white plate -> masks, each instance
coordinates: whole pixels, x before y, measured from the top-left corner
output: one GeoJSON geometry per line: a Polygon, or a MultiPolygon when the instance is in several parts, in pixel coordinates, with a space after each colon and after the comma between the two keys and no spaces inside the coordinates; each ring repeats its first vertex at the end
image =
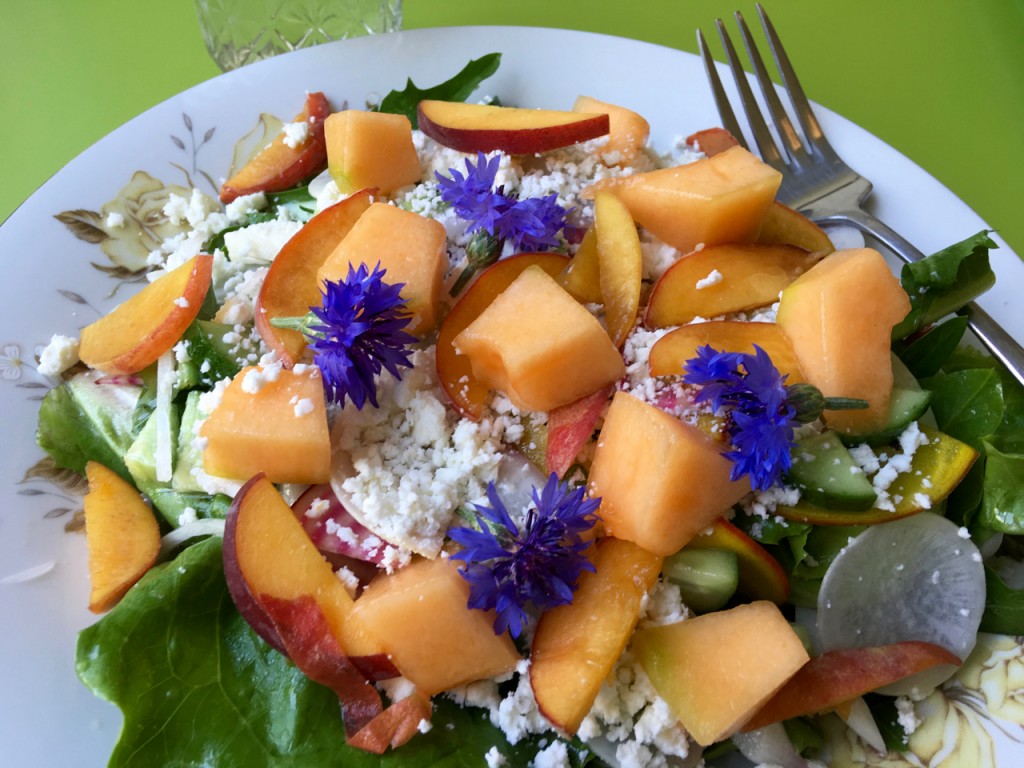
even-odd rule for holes
{"type": "MultiPolygon", "coordinates": [[[[650,44],[580,32],[498,27],[420,30],[326,45],[276,58],[215,78],[162,103],[108,135],[69,164],[18,209],[0,229],[4,275],[0,281],[0,381],[6,446],[0,478],[0,614],[9,628],[0,634],[0,738],[6,766],[103,766],[120,729],[120,714],[79,685],[74,670],[75,633],[96,618],[85,610],[88,592],[84,537],[63,532],[80,499],[50,483],[25,474],[43,455],[33,442],[38,401],[52,383],[37,373],[35,356],[53,332],[73,335],[122,298],[109,296],[116,281],[93,265],[112,266],[100,247],[77,238],[54,216],[71,210],[100,211],[140,169],[167,183],[187,185],[184,170],[199,184],[204,171],[218,183],[228,170],[233,144],[251,129],[263,111],[290,120],[308,91],[323,90],[335,105],[362,106],[367,97],[402,87],[410,74],[422,86],[446,80],[471,58],[494,51],[503,52],[502,66],[482,91],[500,95],[505,103],[567,109],[580,92],[630,107],[650,119],[655,145],[666,149],[674,139],[719,122],[697,57],[650,44]],[[11,584],[8,577],[39,566],[53,568],[31,581],[11,584]]],[[[879,139],[822,107],[817,113],[837,151],[875,184],[874,212],[928,253],[985,228],[986,224],[950,191],[879,139]]],[[[993,258],[1000,283],[980,303],[1019,338],[1024,337],[1024,303],[1012,301],[1012,291],[1024,281],[1024,266],[1003,242],[993,258]]],[[[1004,732],[985,717],[974,717],[994,733],[1001,766],[1024,763],[1024,745],[1019,724],[1004,732]]],[[[949,701],[959,719],[970,718],[969,705],[949,701]]],[[[1009,663],[1021,664],[1019,650],[1009,663]]]]}

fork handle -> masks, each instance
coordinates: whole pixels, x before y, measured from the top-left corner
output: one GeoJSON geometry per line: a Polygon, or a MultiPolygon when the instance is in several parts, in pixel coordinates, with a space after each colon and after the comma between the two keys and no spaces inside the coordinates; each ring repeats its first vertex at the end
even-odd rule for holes
{"type": "MultiPolygon", "coordinates": [[[[991,354],[1002,363],[1017,380],[1024,386],[1024,348],[986,312],[975,301],[963,306],[959,313],[967,317],[969,327],[991,354]]],[[[923,259],[925,255],[898,233],[876,217],[860,209],[830,213],[815,219],[817,223],[848,223],[879,241],[904,261],[909,263],[923,259]]]]}

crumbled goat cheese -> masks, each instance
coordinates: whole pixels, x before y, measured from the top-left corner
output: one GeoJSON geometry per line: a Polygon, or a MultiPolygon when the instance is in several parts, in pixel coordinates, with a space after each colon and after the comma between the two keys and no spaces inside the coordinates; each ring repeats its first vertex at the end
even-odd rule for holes
{"type": "Polygon", "coordinates": [[[296,417],[301,417],[312,413],[315,409],[313,401],[309,398],[300,398],[294,405],[294,413],[296,417]]]}
{"type": "Polygon", "coordinates": [[[196,522],[198,518],[197,512],[192,506],[186,506],[178,518],[178,526],[181,527],[196,522]]]}
{"type": "Polygon", "coordinates": [[[284,144],[293,149],[295,149],[306,143],[310,134],[310,126],[308,122],[304,121],[286,123],[282,128],[284,144]]]}
{"type": "Polygon", "coordinates": [[[492,746],[485,755],[485,759],[487,768],[502,768],[507,765],[508,762],[505,756],[500,752],[496,746],[492,746]]]}
{"type": "Polygon", "coordinates": [[[224,234],[224,244],[233,263],[237,265],[258,265],[269,264],[283,247],[302,227],[302,223],[277,219],[270,221],[256,223],[224,234]]]}
{"type": "Polygon", "coordinates": [[[723,281],[724,277],[718,269],[713,269],[708,275],[696,282],[695,287],[698,290],[702,290],[717,285],[723,281]]]}
{"type": "Polygon", "coordinates": [[[40,354],[39,363],[37,370],[42,375],[50,377],[56,377],[79,362],[79,343],[78,339],[61,335],[53,335],[50,341],[40,354]]]}
{"type": "Polygon", "coordinates": [[[896,697],[895,703],[898,715],[897,721],[907,736],[912,735],[918,728],[921,724],[921,720],[916,714],[914,702],[909,698],[904,696],[896,697]]]}
{"type": "Polygon", "coordinates": [[[901,500],[890,495],[888,489],[898,477],[911,471],[913,458],[918,448],[928,443],[928,438],[920,429],[917,422],[912,422],[899,437],[900,452],[890,456],[875,453],[870,447],[863,445],[856,446],[850,450],[851,455],[865,473],[871,476],[872,485],[877,497],[873,507],[887,511],[895,511],[895,504],[901,500]]]}
{"type": "Polygon", "coordinates": [[[538,752],[531,763],[532,768],[568,768],[571,764],[569,760],[567,745],[562,741],[555,741],[538,752]]]}

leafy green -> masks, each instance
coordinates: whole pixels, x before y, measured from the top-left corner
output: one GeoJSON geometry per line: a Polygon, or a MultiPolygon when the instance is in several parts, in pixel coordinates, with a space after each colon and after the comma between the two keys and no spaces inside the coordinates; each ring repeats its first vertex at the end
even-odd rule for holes
{"type": "MultiPolygon", "coordinates": [[[[481,710],[465,709],[437,696],[430,732],[417,736],[398,751],[376,756],[345,747],[338,702],[334,692],[308,680],[297,668],[259,639],[237,612],[228,592],[221,564],[221,539],[212,537],[186,549],[173,561],[152,569],[108,615],[79,635],[76,670],[84,683],[98,695],[121,708],[126,722],[109,764],[112,768],[145,765],[191,768],[210,765],[214,755],[218,768],[299,768],[466,767],[484,765],[484,754],[496,744],[511,766],[526,766],[540,748],[540,740],[526,739],[511,747],[481,710]]],[[[573,765],[583,765],[587,760],[573,754],[573,765]]]]}
{"type": "Polygon", "coordinates": [[[786,733],[798,754],[807,757],[815,758],[821,754],[825,744],[824,736],[813,720],[806,717],[787,719],[782,723],[786,733]]]}
{"type": "Polygon", "coordinates": [[[982,231],[960,242],[950,246],[918,262],[907,264],[903,268],[900,280],[910,299],[911,310],[905,319],[893,329],[893,339],[902,339],[964,306],[994,284],[995,276],[989,264],[989,250],[999,246],[988,236],[988,231],[982,231]]]}
{"type": "Polygon", "coordinates": [[[806,535],[789,538],[789,544],[796,562],[792,574],[802,579],[817,580],[823,578],[828,567],[849,542],[866,528],[863,526],[814,526],[806,535]]]}
{"type": "Polygon", "coordinates": [[[1011,635],[1024,635],[1024,589],[1015,589],[1008,586],[998,573],[986,566],[986,606],[979,631],[1011,635]]]}
{"type": "Polygon", "coordinates": [[[899,722],[899,714],[893,697],[872,693],[868,693],[864,698],[878,727],[887,748],[890,752],[903,753],[909,749],[909,738],[904,728],[899,722]]]}
{"type": "Polygon", "coordinates": [[[963,369],[922,380],[921,385],[932,393],[931,407],[942,431],[960,440],[980,449],[982,439],[994,433],[1003,420],[1005,407],[1001,382],[998,373],[991,369],[963,369]]]}
{"type": "Polygon", "coordinates": [[[316,198],[310,193],[308,185],[279,192],[265,193],[268,204],[261,210],[249,212],[241,223],[228,226],[215,234],[203,244],[203,252],[211,253],[218,248],[230,258],[230,254],[225,244],[225,235],[257,223],[261,223],[278,219],[284,213],[285,217],[293,221],[306,222],[315,214],[316,198]]]}
{"type": "Polygon", "coordinates": [[[420,89],[408,78],[404,91],[393,90],[383,98],[377,110],[383,112],[405,115],[410,121],[415,129],[418,125],[417,116],[417,106],[421,100],[462,101],[469,97],[482,81],[495,73],[500,65],[501,53],[492,53],[470,61],[462,70],[449,80],[430,88],[420,89]]]}
{"type": "Polygon", "coordinates": [[[933,376],[938,373],[943,364],[959,344],[967,328],[968,318],[961,316],[956,316],[931,328],[920,336],[896,347],[899,357],[917,379],[933,376]]]}
{"type": "Polygon", "coordinates": [[[992,530],[1013,534],[1024,534],[1024,495],[1021,491],[1021,483],[1024,479],[1024,455],[1003,453],[985,440],[984,486],[985,490],[979,514],[979,521],[992,530]]]}

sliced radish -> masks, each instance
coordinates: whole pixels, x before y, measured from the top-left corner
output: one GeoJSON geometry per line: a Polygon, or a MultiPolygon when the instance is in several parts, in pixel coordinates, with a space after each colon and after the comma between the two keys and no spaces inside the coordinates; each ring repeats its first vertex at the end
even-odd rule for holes
{"type": "Polygon", "coordinates": [[[329,483],[310,487],[293,505],[292,509],[315,545],[322,552],[341,555],[354,559],[382,565],[387,543],[356,520],[338,499],[329,483]]]}
{"type": "MultiPolygon", "coordinates": [[[[981,555],[974,543],[953,522],[933,513],[921,514],[868,528],[851,542],[834,560],[823,580],[818,599],[817,628],[824,651],[889,644],[909,640],[933,642],[965,660],[974,646],[985,603],[985,578],[981,555]]],[[[941,683],[956,670],[944,664],[883,689],[888,693],[909,693],[914,686],[923,691],[941,683]]]]}

